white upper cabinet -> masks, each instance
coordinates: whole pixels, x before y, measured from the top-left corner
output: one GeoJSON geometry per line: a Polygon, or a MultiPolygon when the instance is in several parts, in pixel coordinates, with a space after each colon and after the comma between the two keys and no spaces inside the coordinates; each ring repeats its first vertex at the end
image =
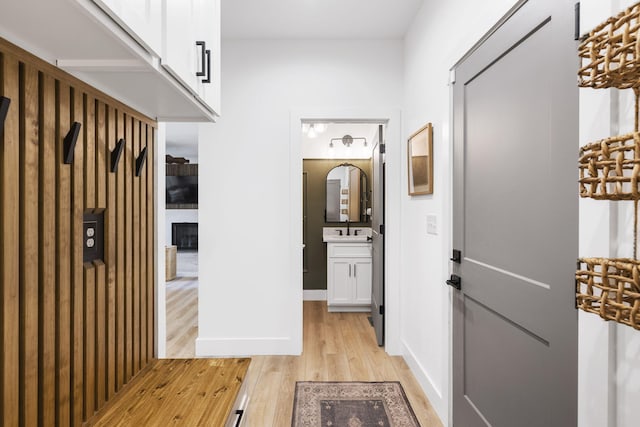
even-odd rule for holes
{"type": "Polygon", "coordinates": [[[10,1],[0,0],[0,36],[51,63],[146,115],[161,121],[214,121],[220,113],[220,0],[20,0],[10,1]],[[55,22],[55,32],[50,29],[55,22]]]}
{"type": "Polygon", "coordinates": [[[219,114],[220,72],[220,5],[218,0],[163,0],[164,14],[163,30],[164,39],[162,57],[162,66],[183,83],[197,97],[219,114]]]}
{"type": "Polygon", "coordinates": [[[151,52],[159,56],[162,51],[162,0],[92,0],[96,4],[121,26],[138,42],[151,52]]]}

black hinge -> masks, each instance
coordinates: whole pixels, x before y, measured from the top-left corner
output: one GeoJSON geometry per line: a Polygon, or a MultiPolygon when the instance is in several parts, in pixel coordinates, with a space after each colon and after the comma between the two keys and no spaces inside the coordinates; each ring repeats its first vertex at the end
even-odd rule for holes
{"type": "Polygon", "coordinates": [[[383,154],[386,152],[386,144],[380,144],[379,149],[380,153],[383,154]]]}
{"type": "Polygon", "coordinates": [[[379,313],[380,315],[384,315],[384,307],[385,306],[381,305],[379,307],[379,313]]]}
{"type": "Polygon", "coordinates": [[[4,131],[4,127],[5,121],[7,116],[10,103],[10,99],[3,96],[0,96],[0,139],[2,136],[4,131]]]}
{"type": "Polygon", "coordinates": [[[576,41],[580,39],[580,2],[579,2],[575,4],[574,9],[574,40],[577,40],[576,41]]]}
{"type": "Polygon", "coordinates": [[[384,224],[380,224],[379,229],[379,233],[382,235],[386,234],[385,233],[385,228],[384,224]]]}

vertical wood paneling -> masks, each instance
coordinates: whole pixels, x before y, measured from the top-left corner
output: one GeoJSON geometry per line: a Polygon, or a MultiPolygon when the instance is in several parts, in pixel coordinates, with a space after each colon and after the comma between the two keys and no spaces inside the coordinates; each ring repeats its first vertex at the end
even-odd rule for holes
{"type": "Polygon", "coordinates": [[[39,364],[39,375],[41,387],[38,412],[40,419],[39,426],[49,426],[55,424],[55,353],[56,309],[55,264],[56,260],[55,243],[56,239],[55,226],[55,203],[57,191],[55,183],[56,154],[55,145],[56,141],[55,120],[56,113],[55,82],[51,76],[41,75],[40,116],[40,185],[39,200],[40,270],[40,299],[39,364]]]}
{"type": "Polygon", "coordinates": [[[105,209],[106,205],[107,195],[106,191],[107,185],[107,179],[108,161],[105,148],[106,144],[106,133],[107,129],[106,116],[106,107],[104,103],[96,100],[96,119],[95,123],[96,141],[96,147],[95,158],[96,162],[95,166],[96,174],[96,207],[100,209],[105,209]]]}
{"type": "MultiPolygon", "coordinates": [[[[101,407],[106,402],[107,353],[108,336],[107,321],[107,284],[105,264],[101,263],[101,267],[97,267],[96,287],[95,291],[96,299],[96,371],[97,375],[96,384],[96,408],[101,407]]],[[[106,207],[106,158],[105,145],[106,129],[105,104],[96,100],[95,137],[96,144],[95,155],[96,187],[96,207],[104,213],[106,221],[107,213],[103,211],[106,207]]],[[[105,238],[108,239],[108,228],[105,228],[105,238]]]]}
{"type": "Polygon", "coordinates": [[[105,216],[106,232],[106,243],[105,252],[108,278],[107,283],[108,288],[107,307],[107,399],[110,399],[114,395],[116,388],[115,384],[116,376],[116,234],[116,196],[117,192],[116,183],[116,174],[110,172],[110,154],[114,149],[119,136],[116,133],[116,120],[115,109],[109,105],[107,111],[106,154],[107,174],[107,208],[105,216]]]}
{"type": "Polygon", "coordinates": [[[138,372],[152,360],[154,352],[154,208],[153,159],[154,123],[60,71],[0,39],[0,94],[12,99],[0,146],[0,406],[1,426],[80,426],[109,401],[138,372]],[[105,259],[83,263],[83,213],[105,212],[105,259]],[[64,164],[64,140],[73,122],[80,122],[81,128],[70,165],[64,164]],[[127,140],[117,173],[110,173],[110,155],[120,137],[127,140]],[[139,178],[134,176],[136,158],[146,145],[149,157],[139,178]]]}
{"type": "Polygon", "coordinates": [[[56,375],[57,391],[56,395],[57,417],[57,425],[62,426],[71,425],[71,353],[73,349],[71,345],[71,249],[71,230],[70,226],[71,210],[71,166],[63,163],[63,140],[71,125],[70,117],[70,87],[62,82],[58,82],[56,88],[57,106],[58,104],[56,126],[57,130],[56,165],[56,184],[58,191],[56,202],[56,256],[56,273],[57,277],[56,288],[56,375]]]}
{"type": "Polygon", "coordinates": [[[105,350],[106,336],[104,328],[105,322],[105,303],[104,299],[105,283],[105,264],[101,261],[94,261],[96,276],[95,280],[96,310],[96,314],[95,337],[96,341],[95,350],[95,368],[96,376],[95,380],[96,384],[95,391],[95,408],[96,410],[104,405],[105,401],[105,384],[106,380],[105,363],[105,350]]]}
{"type": "Polygon", "coordinates": [[[148,275],[146,287],[147,293],[147,329],[148,333],[147,346],[147,352],[150,359],[154,357],[155,353],[155,343],[154,339],[155,333],[155,309],[155,289],[154,285],[155,281],[155,262],[154,249],[156,244],[155,239],[154,192],[155,188],[154,181],[154,166],[155,128],[149,126],[147,134],[147,160],[145,170],[147,177],[147,266],[148,275]]]}
{"type": "Polygon", "coordinates": [[[72,374],[73,388],[72,414],[73,418],[73,425],[79,426],[84,418],[83,409],[86,396],[83,377],[84,361],[83,355],[85,343],[84,310],[85,312],[83,266],[83,244],[84,240],[83,223],[84,201],[84,160],[85,140],[87,123],[85,123],[85,97],[82,91],[73,89],[72,94],[72,121],[81,123],[82,127],[76,143],[72,168],[72,193],[70,222],[71,220],[72,302],[73,370],[72,374]]]}
{"type": "MultiPolygon", "coordinates": [[[[133,316],[133,373],[134,375],[140,370],[140,349],[141,345],[140,336],[140,239],[141,234],[140,225],[140,185],[141,177],[136,177],[134,172],[132,179],[133,183],[133,237],[132,241],[133,269],[133,308],[132,312],[133,316]]],[[[133,169],[135,172],[136,160],[140,153],[140,121],[133,119],[133,169]]]]}
{"type": "MultiPolygon", "coordinates": [[[[91,417],[95,411],[96,383],[95,349],[96,339],[96,317],[95,282],[96,274],[93,264],[84,262],[84,302],[83,306],[84,336],[84,357],[83,361],[84,377],[83,383],[84,391],[84,419],[91,417]]],[[[84,202],[82,208],[83,213],[95,210],[95,177],[95,102],[91,96],[84,95],[83,99],[84,117],[84,194],[84,202]]]]}
{"type": "Polygon", "coordinates": [[[132,175],[133,167],[133,122],[130,116],[125,115],[125,134],[128,145],[125,149],[124,155],[125,189],[125,282],[126,286],[125,291],[125,333],[126,337],[125,344],[125,351],[126,355],[125,366],[125,380],[127,383],[133,374],[133,288],[133,207],[132,203],[133,199],[132,195],[133,189],[132,175]]]}
{"type": "Polygon", "coordinates": [[[89,309],[94,307],[95,302],[94,298],[96,282],[96,270],[93,264],[88,262],[84,264],[85,303],[84,332],[85,330],[84,363],[84,419],[87,419],[93,415],[95,408],[95,317],[95,312],[89,309]]]}
{"type": "MultiPolygon", "coordinates": [[[[117,222],[117,233],[116,242],[117,254],[116,315],[116,345],[117,343],[116,389],[120,390],[125,382],[126,372],[126,336],[125,293],[126,289],[125,282],[125,237],[126,233],[125,220],[125,189],[126,151],[121,156],[117,172],[117,188],[116,192],[117,222]]],[[[117,111],[117,139],[125,138],[125,117],[122,111],[117,111]]]]}
{"type": "Polygon", "coordinates": [[[3,54],[0,58],[1,62],[0,67],[0,90],[2,95],[12,100],[6,120],[2,139],[0,141],[0,229],[2,236],[0,243],[0,302],[2,306],[0,313],[0,358],[2,370],[0,380],[1,413],[4,424],[14,426],[19,422],[19,357],[19,265],[19,184],[16,178],[19,172],[19,124],[18,61],[9,55],[3,54]]]}
{"type": "MultiPolygon", "coordinates": [[[[147,248],[147,220],[146,216],[147,212],[147,183],[146,164],[149,163],[149,157],[145,163],[145,168],[138,179],[140,183],[140,237],[139,256],[140,284],[138,288],[140,292],[140,308],[139,312],[140,332],[140,355],[141,365],[144,366],[148,362],[147,345],[147,294],[147,262],[146,258],[147,248]]],[[[142,122],[140,137],[141,145],[141,149],[147,146],[147,125],[142,122]]]]}
{"type": "Polygon", "coordinates": [[[38,71],[27,65],[20,65],[20,218],[20,357],[21,361],[20,368],[20,392],[21,425],[37,425],[38,409],[38,302],[39,298],[38,247],[38,227],[34,226],[38,221],[38,200],[39,144],[39,114],[38,110],[39,86],[38,71]]]}

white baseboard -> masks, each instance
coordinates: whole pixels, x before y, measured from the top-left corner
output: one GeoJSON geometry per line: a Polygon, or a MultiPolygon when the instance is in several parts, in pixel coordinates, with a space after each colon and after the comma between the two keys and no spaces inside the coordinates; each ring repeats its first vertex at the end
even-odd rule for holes
{"type": "Polygon", "coordinates": [[[327,290],[303,290],[303,300],[306,301],[326,301],[327,299],[327,290]]]}
{"type": "Polygon", "coordinates": [[[226,338],[222,339],[210,338],[197,338],[195,344],[195,351],[196,357],[244,357],[260,355],[300,355],[300,350],[295,348],[292,339],[287,337],[275,337],[273,338],[226,338]]]}
{"type": "Polygon", "coordinates": [[[416,379],[425,393],[431,404],[442,421],[444,425],[448,425],[448,399],[444,398],[443,394],[439,388],[430,377],[422,365],[417,359],[415,355],[404,341],[402,344],[403,350],[403,357],[416,379]]]}

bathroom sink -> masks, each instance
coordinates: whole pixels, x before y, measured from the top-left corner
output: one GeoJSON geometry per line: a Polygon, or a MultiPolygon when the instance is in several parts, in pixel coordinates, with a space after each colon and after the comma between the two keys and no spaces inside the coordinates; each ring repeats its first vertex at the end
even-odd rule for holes
{"type": "Polygon", "coordinates": [[[361,243],[370,241],[371,235],[372,235],[371,228],[361,227],[355,227],[350,229],[349,235],[348,236],[346,227],[323,227],[323,242],[341,242],[339,243],[357,242],[361,243]],[[354,234],[357,229],[357,235],[354,234]]]}

